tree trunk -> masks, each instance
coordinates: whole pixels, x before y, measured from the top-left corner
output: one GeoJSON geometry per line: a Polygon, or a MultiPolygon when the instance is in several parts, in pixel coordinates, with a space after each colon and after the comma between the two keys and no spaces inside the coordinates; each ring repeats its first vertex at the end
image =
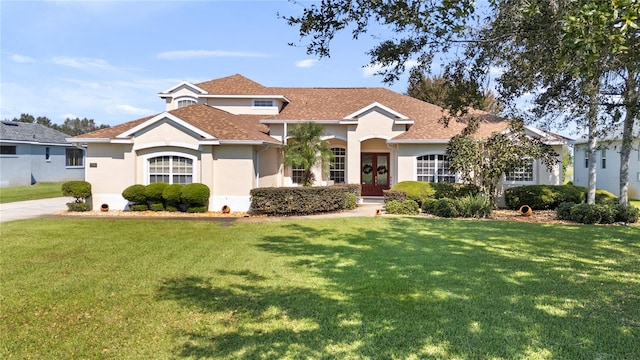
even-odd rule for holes
{"type": "Polygon", "coordinates": [[[596,168],[597,164],[596,160],[597,150],[597,136],[598,114],[598,106],[597,91],[593,91],[590,95],[588,114],[588,166],[588,180],[587,203],[590,204],[595,204],[596,184],[596,168]]]}
{"type": "Polygon", "coordinates": [[[633,131],[635,119],[635,115],[638,113],[640,100],[640,93],[638,90],[638,84],[635,78],[636,73],[631,69],[627,69],[626,88],[624,94],[624,100],[626,112],[623,125],[622,144],[620,152],[619,191],[620,190],[619,203],[623,205],[627,205],[629,201],[629,196],[628,192],[629,186],[629,163],[633,142],[633,131]]]}

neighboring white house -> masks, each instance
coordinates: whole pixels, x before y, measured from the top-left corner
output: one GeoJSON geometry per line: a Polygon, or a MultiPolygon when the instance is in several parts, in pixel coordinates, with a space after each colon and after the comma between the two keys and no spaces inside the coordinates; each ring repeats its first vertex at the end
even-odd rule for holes
{"type": "MultiPolygon", "coordinates": [[[[302,170],[283,166],[282,145],[286,142],[289,128],[299,123],[312,121],[324,126],[325,138],[335,154],[329,174],[316,173],[317,185],[337,183],[361,184],[363,196],[382,196],[382,191],[401,181],[410,180],[438,182],[458,182],[461,178],[450,171],[445,151],[449,140],[464,128],[465,124],[453,121],[445,128],[439,121],[443,115],[443,108],[382,88],[298,88],[266,87],[240,75],[234,75],[197,84],[183,82],[159,94],[166,104],[165,112],[75,137],[69,141],[87,146],[86,180],[92,184],[94,207],[106,202],[112,209],[125,208],[127,202],[120,194],[129,185],[158,182],[179,183],[201,182],[211,189],[210,210],[219,211],[225,204],[235,211],[247,211],[250,206],[250,190],[254,188],[292,186],[300,181],[302,170]]],[[[560,164],[549,169],[536,160],[532,160],[531,165],[519,171],[505,175],[503,186],[531,184],[561,184],[560,164]]],[[[484,113],[477,113],[482,120],[476,136],[484,138],[506,129],[507,121],[484,113]]],[[[566,138],[533,128],[527,128],[529,135],[541,138],[552,146],[561,157],[566,138]]]]}
{"type": "MultiPolygon", "coordinates": [[[[617,125],[607,135],[598,140],[598,144],[596,172],[596,188],[606,190],[618,196],[620,192],[620,153],[622,141],[622,125],[617,125]]],[[[632,143],[632,149],[629,160],[629,199],[640,199],[640,124],[637,123],[633,131],[634,139],[632,143]]],[[[576,141],[574,149],[574,185],[588,186],[588,139],[582,138],[576,141]]]]}
{"type": "Polygon", "coordinates": [[[65,140],[69,135],[43,125],[21,122],[3,121],[0,124],[0,187],[10,187],[31,185],[40,182],[53,182],[75,180],[84,180],[84,151],[65,140]]]}

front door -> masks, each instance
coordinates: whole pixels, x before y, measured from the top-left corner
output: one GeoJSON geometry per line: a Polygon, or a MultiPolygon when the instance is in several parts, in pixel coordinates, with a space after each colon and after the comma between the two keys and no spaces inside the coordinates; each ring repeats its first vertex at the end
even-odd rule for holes
{"type": "Polygon", "coordinates": [[[389,153],[361,153],[361,172],[362,196],[383,196],[383,190],[389,190],[389,164],[390,158],[389,153]]]}

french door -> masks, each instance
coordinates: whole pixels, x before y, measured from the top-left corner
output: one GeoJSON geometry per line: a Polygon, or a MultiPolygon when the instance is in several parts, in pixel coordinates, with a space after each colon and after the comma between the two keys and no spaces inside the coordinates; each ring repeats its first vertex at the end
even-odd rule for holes
{"type": "Polygon", "coordinates": [[[389,190],[389,180],[390,158],[389,153],[361,153],[361,190],[363,196],[383,196],[383,190],[389,190]]]}

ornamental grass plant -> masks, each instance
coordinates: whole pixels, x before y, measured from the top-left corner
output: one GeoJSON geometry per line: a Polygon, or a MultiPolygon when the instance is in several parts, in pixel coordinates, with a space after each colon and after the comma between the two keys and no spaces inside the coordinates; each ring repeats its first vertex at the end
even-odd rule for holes
{"type": "Polygon", "coordinates": [[[321,220],[236,222],[49,218],[3,223],[0,277],[0,329],[2,333],[1,359],[220,359],[381,358],[498,359],[634,359],[640,352],[640,334],[637,321],[640,317],[640,250],[637,227],[609,226],[555,225],[494,221],[472,221],[418,217],[367,217],[321,220]]]}

